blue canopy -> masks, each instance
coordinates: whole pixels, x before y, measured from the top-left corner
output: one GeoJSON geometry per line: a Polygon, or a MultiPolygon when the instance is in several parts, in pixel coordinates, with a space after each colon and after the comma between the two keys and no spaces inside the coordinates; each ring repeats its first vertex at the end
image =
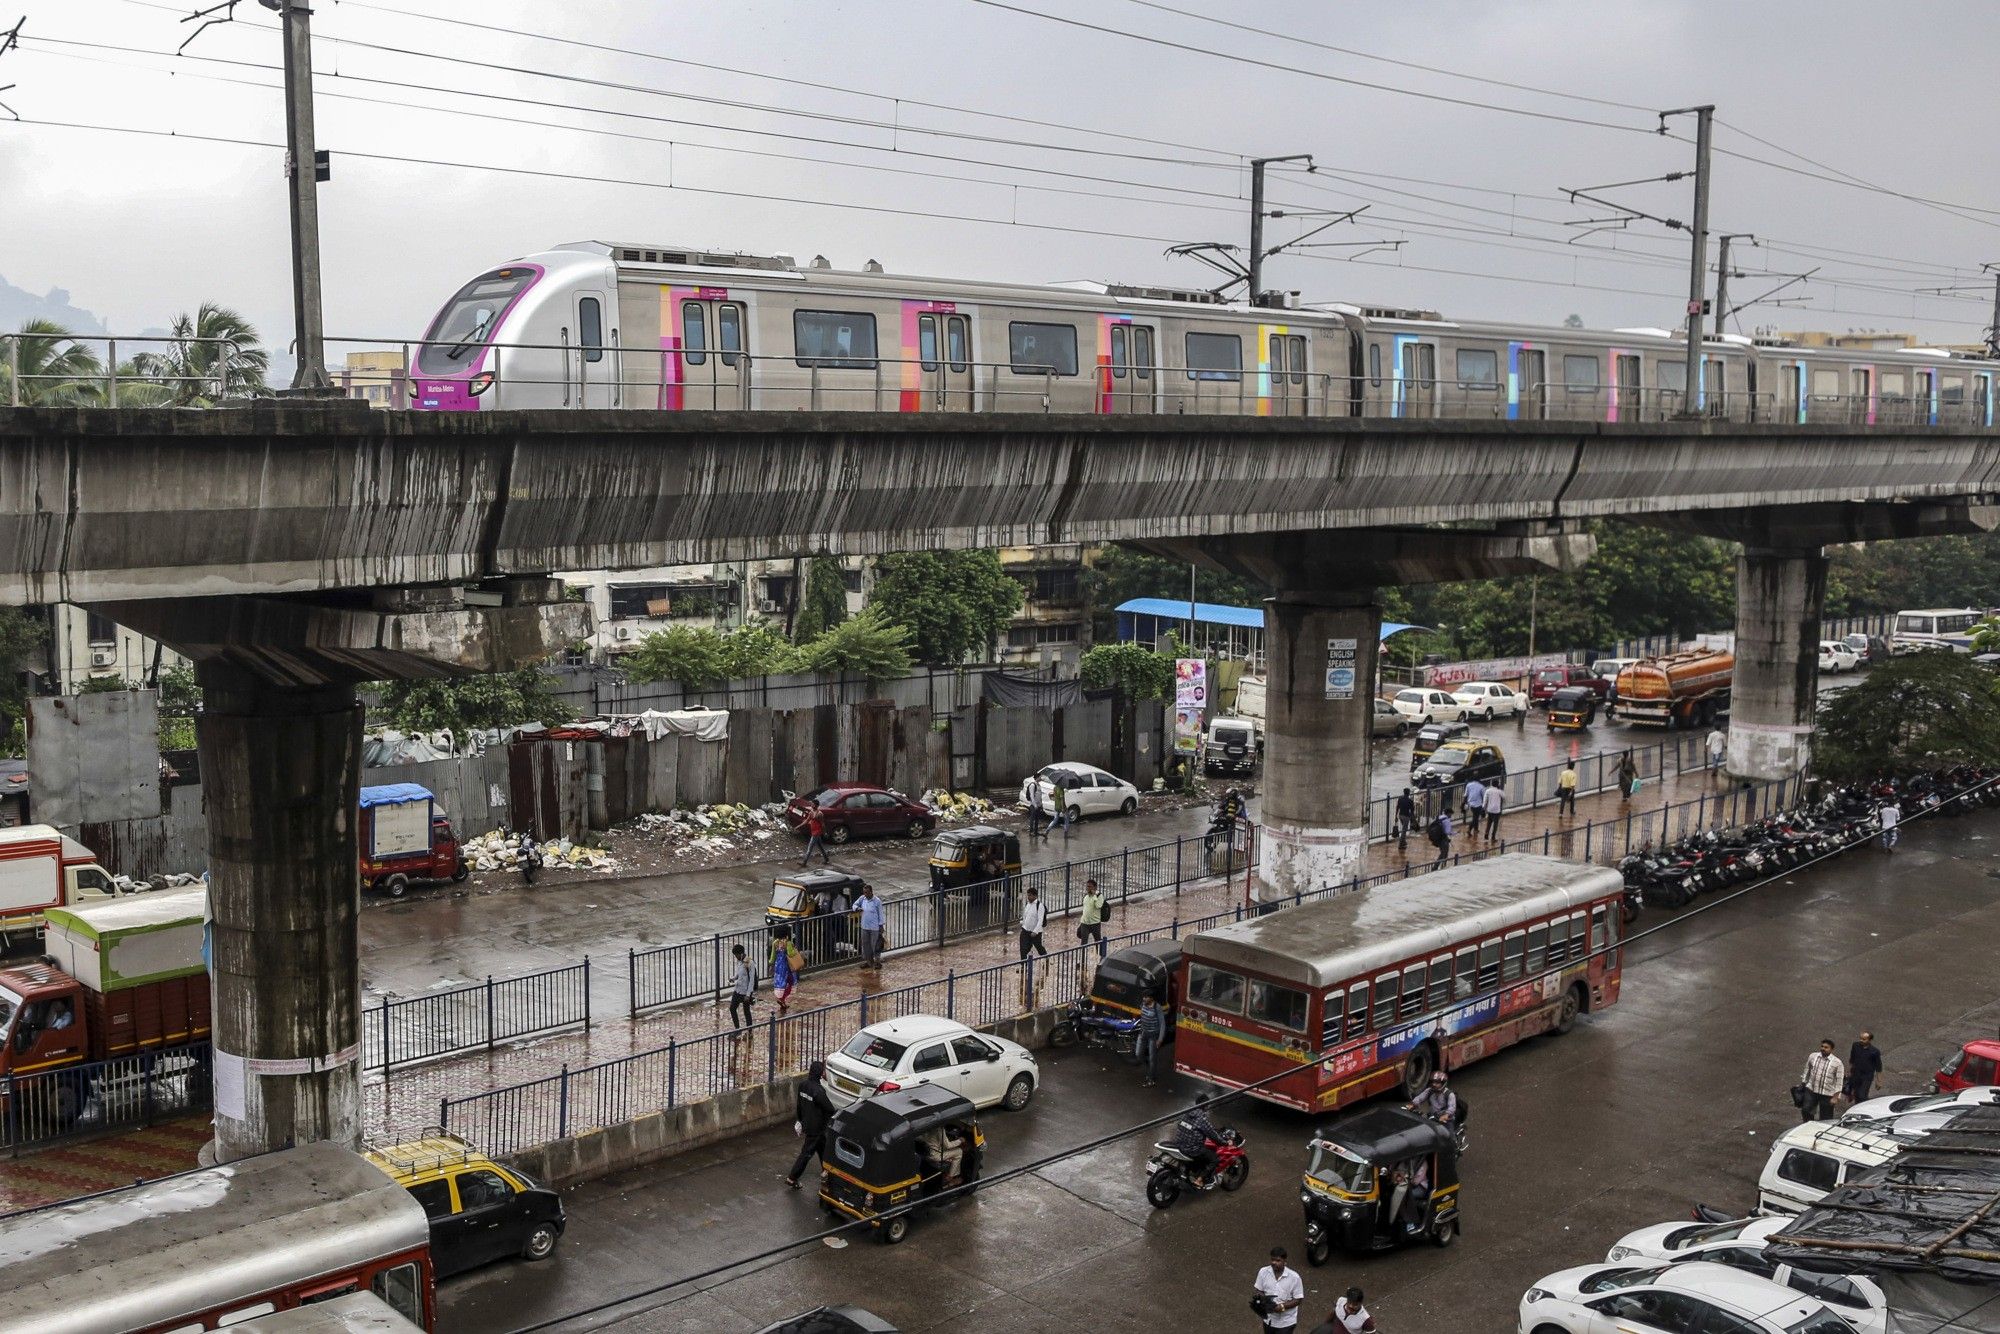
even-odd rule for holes
{"type": "MultiPolygon", "coordinates": [[[[1172,622],[1185,623],[1189,618],[1189,602],[1162,598],[1138,598],[1127,601],[1115,608],[1120,617],[1120,638],[1135,638],[1126,630],[1132,623],[1126,617],[1149,616],[1172,622]]],[[[1265,624],[1262,607],[1241,607],[1194,602],[1194,620],[1198,623],[1261,630],[1265,624]]],[[[1380,634],[1382,641],[1400,632],[1427,628],[1403,623],[1382,622],[1380,634]]]]}
{"type": "Polygon", "coordinates": [[[434,801],[434,796],[429,790],[420,785],[410,783],[364,786],[359,789],[359,806],[364,809],[379,806],[402,804],[417,801],[434,801]]]}

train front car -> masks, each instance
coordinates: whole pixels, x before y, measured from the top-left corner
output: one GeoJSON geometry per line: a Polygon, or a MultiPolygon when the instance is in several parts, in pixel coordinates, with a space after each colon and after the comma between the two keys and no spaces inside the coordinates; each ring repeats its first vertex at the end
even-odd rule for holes
{"type": "Polygon", "coordinates": [[[427,412],[617,405],[616,276],[607,255],[555,250],[514,261],[480,275],[460,289],[434,318],[413,358],[411,407],[427,412]]]}

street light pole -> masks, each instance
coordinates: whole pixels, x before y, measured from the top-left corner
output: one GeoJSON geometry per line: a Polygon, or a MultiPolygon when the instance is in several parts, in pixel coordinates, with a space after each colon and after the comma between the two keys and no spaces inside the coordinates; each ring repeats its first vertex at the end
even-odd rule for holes
{"type": "Polygon", "coordinates": [[[285,164],[290,210],[297,366],[291,388],[296,392],[332,392],[325,362],[319,228],[317,205],[318,162],[314,129],[310,10],[308,0],[260,0],[263,6],[280,14],[283,22],[287,149],[285,164]]]}

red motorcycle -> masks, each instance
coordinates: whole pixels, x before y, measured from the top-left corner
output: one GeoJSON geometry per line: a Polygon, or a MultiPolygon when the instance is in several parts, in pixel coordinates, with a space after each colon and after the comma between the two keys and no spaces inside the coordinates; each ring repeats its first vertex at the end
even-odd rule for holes
{"type": "Polygon", "coordinates": [[[1218,1188],[1232,1192],[1240,1188],[1246,1181],[1250,1165],[1242,1136],[1232,1128],[1222,1128],[1218,1137],[1205,1140],[1206,1147],[1214,1155],[1215,1166],[1197,1181],[1193,1173],[1194,1158],[1170,1141],[1156,1143],[1148,1166],[1147,1197],[1153,1207],[1163,1209],[1172,1205],[1185,1189],[1205,1192],[1218,1188]]]}

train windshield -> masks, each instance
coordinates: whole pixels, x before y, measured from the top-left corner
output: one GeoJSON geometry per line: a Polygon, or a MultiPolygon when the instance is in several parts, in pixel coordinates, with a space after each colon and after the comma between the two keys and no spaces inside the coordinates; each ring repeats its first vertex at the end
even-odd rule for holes
{"type": "Polygon", "coordinates": [[[478,351],[490,341],[500,317],[510,303],[534,281],[535,271],[525,267],[503,269],[483,275],[463,288],[442,311],[425,336],[425,344],[417,356],[417,369],[422,374],[449,375],[469,369],[478,351]]]}

